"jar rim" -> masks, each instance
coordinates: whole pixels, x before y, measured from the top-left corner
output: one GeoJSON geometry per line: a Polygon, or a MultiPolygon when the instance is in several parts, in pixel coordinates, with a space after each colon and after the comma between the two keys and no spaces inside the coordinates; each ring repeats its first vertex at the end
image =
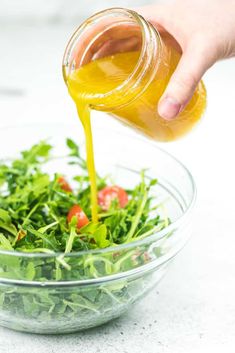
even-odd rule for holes
{"type": "Polygon", "coordinates": [[[162,50],[162,41],[159,32],[150,23],[134,10],[118,7],[112,7],[114,8],[109,8],[96,13],[83,22],[75,31],[71,37],[67,45],[63,56],[62,65],[62,71],[64,80],[67,86],[67,80],[70,73],[71,59],[72,54],[78,42],[80,36],[93,24],[103,20],[106,16],[121,15],[133,20],[140,28],[142,37],[142,42],[139,57],[130,75],[120,84],[111,90],[103,94],[102,95],[102,100],[115,95],[115,98],[110,100],[113,103],[92,107],[98,110],[108,111],[122,107],[134,100],[142,93],[152,80],[156,73],[160,63],[162,50]],[[122,91],[122,97],[121,102],[118,102],[117,96],[115,93],[122,91]],[[145,77],[146,70],[148,70],[152,65],[153,67],[152,71],[148,76],[150,77],[145,77]],[[132,89],[136,92],[132,96],[130,99],[130,90],[132,89]],[[138,90],[138,83],[141,83],[142,88],[138,90]],[[145,78],[146,84],[142,84],[145,78]]]}

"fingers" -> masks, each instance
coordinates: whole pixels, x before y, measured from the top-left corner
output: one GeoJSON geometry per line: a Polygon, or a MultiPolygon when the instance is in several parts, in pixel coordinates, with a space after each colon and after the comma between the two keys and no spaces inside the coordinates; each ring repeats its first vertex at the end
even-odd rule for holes
{"type": "Polygon", "coordinates": [[[201,49],[195,45],[189,45],[183,54],[176,69],[169,82],[167,87],[160,100],[158,106],[158,112],[160,116],[167,120],[173,119],[181,112],[192,96],[198,84],[206,70],[213,64],[213,56],[206,50],[201,49]]]}

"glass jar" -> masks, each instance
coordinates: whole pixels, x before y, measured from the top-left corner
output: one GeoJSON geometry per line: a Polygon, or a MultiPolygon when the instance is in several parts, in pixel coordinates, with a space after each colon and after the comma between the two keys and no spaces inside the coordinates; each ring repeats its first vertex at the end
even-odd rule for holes
{"type": "Polygon", "coordinates": [[[76,70],[95,61],[102,63],[106,57],[106,65],[102,66],[100,70],[110,82],[110,89],[107,89],[107,82],[103,80],[95,85],[97,91],[91,96],[90,92],[86,92],[87,86],[85,82],[97,80],[91,75],[87,75],[86,80],[77,84],[74,92],[70,95],[84,94],[90,97],[88,102],[92,109],[106,111],[112,114],[116,118],[156,140],[163,141],[173,140],[188,132],[200,118],[204,111],[206,104],[206,92],[202,80],[198,85],[192,98],[175,120],[167,121],[160,117],[157,111],[158,102],[166,87],[170,78],[176,67],[181,55],[180,51],[172,43],[169,36],[161,36],[154,26],[134,11],[120,8],[112,8],[98,13],[86,20],[76,31],[71,38],[66,48],[63,60],[63,73],[64,79],[70,91],[70,78],[76,70]],[[119,68],[115,66],[115,76],[109,73],[110,68],[114,68],[115,62],[114,58],[117,54],[121,54],[125,62],[126,74],[120,71],[120,78],[116,78],[119,68]]]}

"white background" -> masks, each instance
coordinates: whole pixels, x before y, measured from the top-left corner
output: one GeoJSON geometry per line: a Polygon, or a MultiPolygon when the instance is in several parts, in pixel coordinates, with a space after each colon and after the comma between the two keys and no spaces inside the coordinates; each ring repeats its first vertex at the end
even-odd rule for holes
{"type": "MultiPolygon", "coordinates": [[[[82,333],[57,337],[53,337],[19,334],[0,327],[0,353],[7,353],[49,353],[58,352],[105,353],[124,352],[129,353],[182,352],[221,352],[222,348],[226,353],[235,351],[235,233],[234,229],[235,215],[235,170],[234,166],[235,134],[235,59],[218,63],[208,72],[204,79],[208,92],[208,106],[204,119],[192,133],[182,140],[161,146],[181,159],[193,173],[198,187],[198,197],[194,223],[194,233],[192,239],[178,257],[167,275],[156,289],[140,304],[127,315],[105,326],[82,333]]],[[[0,1],[0,126],[17,125],[40,122],[63,122],[74,123],[76,118],[74,106],[67,93],[61,76],[61,60],[66,42],[80,20],[79,11],[85,8],[81,18],[102,6],[123,5],[119,2],[83,1],[83,7],[80,1],[34,1],[34,6],[30,8],[31,1],[0,1]]],[[[108,126],[122,131],[123,127],[101,114],[95,114],[93,121],[94,127],[108,126]]],[[[4,154],[6,146],[2,146],[0,141],[0,153],[4,154]]]]}

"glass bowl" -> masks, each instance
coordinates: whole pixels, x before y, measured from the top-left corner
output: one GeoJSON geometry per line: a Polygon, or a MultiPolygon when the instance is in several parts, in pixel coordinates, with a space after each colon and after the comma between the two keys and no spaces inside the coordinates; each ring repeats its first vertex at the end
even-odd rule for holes
{"type": "MultiPolygon", "coordinates": [[[[125,188],[132,187],[140,181],[139,173],[144,167],[148,178],[158,178],[158,183],[153,191],[157,195],[159,202],[164,201],[165,209],[171,220],[171,224],[161,231],[144,239],[106,249],[78,252],[67,255],[56,253],[49,254],[0,251],[0,325],[16,330],[37,333],[67,333],[85,329],[99,325],[119,316],[125,312],[136,302],[148,293],[159,281],[165,273],[172,260],[186,242],[190,235],[192,211],[196,193],[193,178],[187,169],[176,159],[157,147],[155,143],[143,138],[111,131],[94,129],[94,137],[96,168],[100,175],[111,174],[116,183],[125,188]],[[86,269],[93,265],[92,277],[86,269]]],[[[69,137],[78,142],[84,153],[84,136],[79,124],[74,125],[36,124],[38,125],[5,128],[0,130],[1,151],[0,160],[17,156],[21,150],[28,148],[42,139],[49,138],[50,143],[55,147],[54,152],[55,156],[63,156],[65,152],[65,138],[69,137]]],[[[70,167],[65,164],[65,160],[58,157],[48,164],[49,170],[67,175],[71,174],[70,167]]]]}

